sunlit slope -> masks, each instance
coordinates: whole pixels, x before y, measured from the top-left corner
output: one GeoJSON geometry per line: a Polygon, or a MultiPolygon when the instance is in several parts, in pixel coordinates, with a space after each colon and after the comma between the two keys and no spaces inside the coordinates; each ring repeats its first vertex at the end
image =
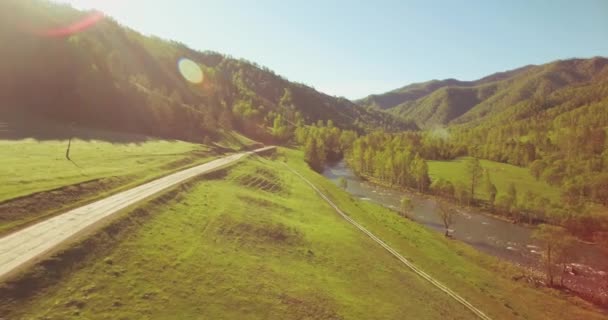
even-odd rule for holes
{"type": "Polygon", "coordinates": [[[201,142],[206,138],[214,139],[224,130],[236,130],[256,140],[270,141],[274,138],[269,130],[280,115],[279,125],[289,126],[300,122],[311,124],[321,120],[332,120],[336,126],[363,130],[379,128],[401,129],[409,126],[389,114],[367,110],[345,99],[330,96],[305,85],[289,81],[266,68],[242,59],[238,60],[215,52],[199,52],[177,42],[144,35],[120,25],[110,17],[105,17],[93,12],[78,11],[68,6],[42,0],[15,1],[0,1],[0,43],[11,43],[3,48],[0,61],[0,101],[4,104],[0,114],[0,122],[4,113],[18,113],[43,117],[67,124],[76,123],[82,126],[102,128],[107,130],[134,132],[167,138],[201,142]],[[71,32],[55,33],[48,31],[66,29],[71,32]],[[82,27],[70,29],[71,24],[82,27]]]}
{"type": "Polygon", "coordinates": [[[580,59],[560,60],[541,65],[533,65],[491,75],[475,81],[461,81],[453,79],[439,80],[413,84],[382,94],[372,95],[357,102],[364,106],[373,106],[416,121],[419,126],[427,128],[452,124],[486,124],[490,122],[495,126],[516,122],[524,123],[530,119],[545,122],[562,113],[599,101],[606,96],[606,87],[608,83],[608,59],[601,57],[588,59],[580,59]],[[547,112],[552,109],[558,112],[547,112]]]}
{"type": "Polygon", "coordinates": [[[449,315],[457,319],[469,319],[468,312],[412,273],[407,271],[390,256],[339,218],[309,187],[291,173],[276,168],[281,164],[252,160],[220,179],[202,182],[175,202],[159,207],[154,217],[122,242],[107,256],[99,256],[59,284],[27,304],[15,309],[14,318],[43,317],[67,319],[101,319],[110,318],[189,319],[198,318],[221,319],[393,319],[406,315],[419,319],[442,319],[449,315]]]}
{"type": "Polygon", "coordinates": [[[33,139],[24,140],[0,140],[0,178],[3,183],[0,186],[0,201],[79,183],[111,177],[127,176],[140,177],[152,176],[173,167],[179,167],[178,161],[194,157],[195,151],[205,152],[206,147],[184,142],[153,139],[147,141],[114,143],[98,140],[84,140],[76,139],[72,141],[70,156],[72,161],[67,160],[65,156],[68,140],[37,141],[33,139]]]}
{"type": "Polygon", "coordinates": [[[343,220],[306,184],[281,164],[284,160],[315,183],[349,214],[415,263],[462,295],[494,319],[542,319],[566,316],[572,318],[601,319],[593,310],[571,304],[549,292],[538,291],[524,283],[512,282],[513,270],[461,244],[450,241],[377,205],[354,199],[306,167],[299,152],[282,151],[277,160],[252,159],[225,173],[216,175],[179,194],[178,198],[163,205],[146,206],[143,210],[155,212],[150,219],[138,228],[118,239],[115,247],[106,253],[91,257],[58,284],[45,290],[29,301],[2,304],[12,318],[91,319],[117,318],[182,319],[198,318],[223,319],[473,319],[472,314],[447,296],[411,272],[379,246],[343,220]]]}

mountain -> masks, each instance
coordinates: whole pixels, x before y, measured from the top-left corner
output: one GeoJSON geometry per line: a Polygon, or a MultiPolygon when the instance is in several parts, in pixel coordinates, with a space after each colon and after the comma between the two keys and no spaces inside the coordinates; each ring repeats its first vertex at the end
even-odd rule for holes
{"type": "MultiPolygon", "coordinates": [[[[542,65],[531,65],[505,72],[498,73],[473,81],[462,81],[451,79],[414,84],[379,95],[372,95],[356,102],[361,105],[381,109],[402,117],[414,120],[421,127],[430,127],[454,124],[478,123],[507,114],[521,118],[529,114],[531,109],[538,111],[553,108],[571,102],[566,92],[585,90],[588,97],[602,97],[602,86],[608,82],[608,59],[600,57],[589,59],[574,59],[557,61],[542,65]]],[[[584,98],[577,106],[588,102],[584,98]]]]}
{"type": "Polygon", "coordinates": [[[60,5],[38,0],[8,0],[0,2],[0,42],[4,44],[0,56],[0,116],[39,117],[66,124],[147,134],[161,137],[195,141],[215,137],[219,131],[235,130],[262,141],[273,140],[271,126],[293,126],[298,123],[308,124],[330,120],[338,127],[362,132],[372,129],[400,130],[415,127],[387,113],[360,107],[346,99],[329,96],[305,85],[289,81],[268,69],[248,61],[235,59],[215,52],[199,52],[179,43],[146,36],[123,26],[97,12],[82,12],[65,5],[60,5]],[[202,69],[203,80],[196,84],[187,82],[177,68],[180,61],[194,62],[189,66],[202,69]]]}

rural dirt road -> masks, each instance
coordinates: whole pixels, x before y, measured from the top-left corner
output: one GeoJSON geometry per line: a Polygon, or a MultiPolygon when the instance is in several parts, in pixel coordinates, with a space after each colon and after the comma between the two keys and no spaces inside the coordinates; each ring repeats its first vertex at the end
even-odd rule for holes
{"type": "Polygon", "coordinates": [[[160,192],[179,184],[194,177],[234,163],[241,159],[250,155],[259,153],[275,148],[273,147],[264,147],[257,150],[235,154],[175,173],[81,207],[72,210],[0,238],[0,279],[6,278],[23,266],[49,253],[61,244],[82,231],[94,225],[98,222],[134,204],[160,192]]]}

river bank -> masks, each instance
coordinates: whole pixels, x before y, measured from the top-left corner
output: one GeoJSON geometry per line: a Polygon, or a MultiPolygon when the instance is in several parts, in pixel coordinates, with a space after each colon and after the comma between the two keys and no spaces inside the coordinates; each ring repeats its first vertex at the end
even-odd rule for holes
{"type": "MultiPolygon", "coordinates": [[[[466,243],[481,251],[522,267],[529,276],[542,280],[542,268],[541,261],[542,253],[541,244],[532,238],[533,228],[508,220],[477,208],[462,207],[449,203],[455,207],[458,214],[454,216],[454,223],[450,230],[453,238],[466,243]]],[[[405,195],[412,200],[413,208],[410,218],[438,232],[444,232],[444,227],[437,212],[438,199],[433,196],[410,191],[392,188],[362,179],[354,174],[343,160],[328,166],[322,174],[327,178],[337,183],[340,178],[346,179],[347,185],[346,190],[352,195],[367,201],[372,201],[392,209],[398,211],[401,198],[405,195]]],[[[564,278],[564,285],[567,289],[588,300],[598,303],[608,303],[608,258],[596,245],[579,242],[575,250],[576,254],[568,264],[568,272],[564,278]]]]}

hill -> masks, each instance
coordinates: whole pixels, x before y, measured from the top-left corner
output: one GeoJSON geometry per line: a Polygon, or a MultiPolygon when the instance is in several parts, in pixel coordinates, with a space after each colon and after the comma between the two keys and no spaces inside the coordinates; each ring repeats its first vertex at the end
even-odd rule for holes
{"type": "MultiPolygon", "coordinates": [[[[511,216],[517,210],[525,216],[533,209],[546,216],[548,221],[566,226],[579,236],[590,237],[606,231],[608,198],[608,72],[608,58],[596,58],[561,60],[538,66],[531,66],[493,75],[471,82],[448,80],[411,85],[380,96],[372,96],[358,103],[375,103],[376,108],[384,108],[390,112],[415,120],[420,127],[428,129],[412,137],[405,136],[407,142],[401,148],[409,147],[428,160],[453,160],[461,156],[470,156],[527,168],[532,177],[559,189],[559,196],[550,197],[557,207],[549,208],[540,193],[545,191],[529,189],[514,202],[519,209],[510,208],[504,211],[511,216]]],[[[359,159],[370,146],[363,141],[358,154],[359,159]]],[[[530,183],[524,181],[512,181],[518,188],[530,183]]],[[[467,181],[468,175],[461,175],[459,181],[467,181]]],[[[376,141],[375,146],[383,145],[376,141]]]]}
{"type": "Polygon", "coordinates": [[[578,107],[604,96],[601,92],[608,81],[608,59],[600,57],[589,59],[581,59],[561,60],[538,66],[532,65],[509,71],[494,74],[475,81],[462,81],[451,79],[414,84],[383,94],[370,96],[357,102],[361,105],[387,110],[394,114],[414,120],[421,127],[433,127],[438,125],[463,124],[472,122],[479,123],[504,113],[525,117],[530,114],[531,109],[538,111],[555,107],[570,102],[569,95],[564,94],[576,90],[585,90],[586,99],[575,101],[571,108],[578,107]]]}
{"type": "Polygon", "coordinates": [[[271,126],[294,126],[298,123],[311,124],[321,120],[332,120],[336,126],[361,131],[373,128],[395,130],[412,127],[393,116],[359,107],[346,99],[329,96],[305,85],[289,81],[268,69],[251,62],[236,59],[214,52],[198,52],[179,43],[146,36],[122,26],[97,12],[81,12],[70,7],[39,0],[16,1],[11,0],[0,3],[0,42],[12,44],[3,48],[0,61],[0,99],[2,106],[0,117],[31,115],[65,123],[94,128],[144,134],[200,142],[206,137],[214,140],[222,130],[235,130],[262,141],[273,140],[271,126]],[[186,81],[182,75],[193,72],[199,76],[191,82],[186,81]]]}

